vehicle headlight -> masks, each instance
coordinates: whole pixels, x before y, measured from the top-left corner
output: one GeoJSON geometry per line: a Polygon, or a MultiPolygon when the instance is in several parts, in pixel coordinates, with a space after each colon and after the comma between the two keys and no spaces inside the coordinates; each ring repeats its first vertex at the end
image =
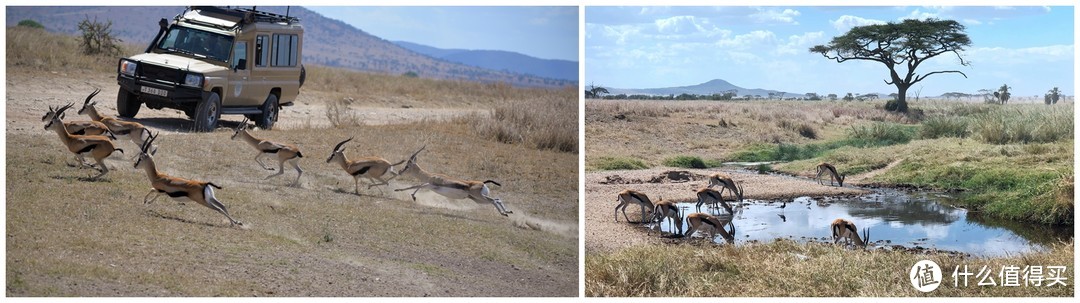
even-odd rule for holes
{"type": "Polygon", "coordinates": [[[126,60],[121,60],[120,63],[119,68],[119,72],[122,74],[129,76],[134,76],[137,64],[135,62],[126,60]]]}
{"type": "Polygon", "coordinates": [[[203,75],[197,74],[186,74],[185,76],[184,83],[182,83],[186,86],[197,87],[202,87],[203,81],[203,75]]]}

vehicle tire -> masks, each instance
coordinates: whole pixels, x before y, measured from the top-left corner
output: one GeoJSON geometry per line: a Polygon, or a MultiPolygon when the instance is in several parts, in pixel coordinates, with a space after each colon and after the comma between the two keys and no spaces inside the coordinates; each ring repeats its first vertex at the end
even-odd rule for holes
{"type": "Polygon", "coordinates": [[[306,71],[305,67],[301,64],[301,67],[299,81],[299,87],[301,87],[304,85],[306,78],[306,71]]]}
{"type": "Polygon", "coordinates": [[[213,92],[195,108],[195,130],[199,132],[210,132],[217,128],[221,113],[221,101],[219,95],[215,92],[213,92]]]}
{"type": "Polygon", "coordinates": [[[117,112],[120,117],[130,118],[134,118],[137,114],[142,104],[138,100],[137,96],[121,87],[118,92],[117,101],[117,112]]]}
{"type": "Polygon", "coordinates": [[[262,113],[254,116],[253,120],[259,128],[267,130],[273,129],[272,128],[277,119],[279,110],[278,99],[276,95],[270,94],[267,98],[262,108],[262,113]]]}

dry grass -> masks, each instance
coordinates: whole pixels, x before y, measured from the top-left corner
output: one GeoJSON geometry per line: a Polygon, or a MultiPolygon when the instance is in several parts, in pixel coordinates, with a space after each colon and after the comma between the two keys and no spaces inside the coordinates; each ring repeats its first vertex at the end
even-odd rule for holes
{"type": "Polygon", "coordinates": [[[952,296],[1073,296],[1073,244],[1068,242],[1055,245],[1047,252],[1028,254],[1021,256],[986,259],[956,257],[944,254],[926,255],[895,251],[858,251],[825,244],[799,244],[785,239],[767,244],[752,244],[736,247],[725,245],[721,247],[686,245],[641,246],[607,254],[586,254],[586,296],[746,296],[750,297],[773,296],[833,297],[952,296]],[[1006,265],[1067,266],[1068,286],[1042,287],[980,287],[973,276],[969,287],[953,287],[951,273],[958,266],[968,265],[976,271],[984,265],[996,272],[1006,265]],[[927,294],[919,292],[911,286],[908,275],[912,266],[922,259],[933,260],[942,267],[944,283],[935,291],[927,294]]]}
{"type": "MultiPolygon", "coordinates": [[[[50,33],[44,30],[24,27],[7,27],[6,32],[6,57],[8,67],[18,67],[35,68],[53,71],[64,71],[64,69],[84,69],[102,72],[115,72],[117,63],[120,56],[87,56],[82,54],[79,37],[50,33]]],[[[121,44],[121,56],[126,56],[128,54],[140,52],[139,47],[131,44],[121,44]]]]}
{"type": "Polygon", "coordinates": [[[474,115],[463,117],[479,135],[501,142],[512,144],[520,143],[533,148],[542,149],[551,149],[564,152],[578,153],[577,113],[577,90],[566,89],[561,91],[541,94],[527,99],[516,99],[498,106],[491,110],[490,115],[474,115]]]}

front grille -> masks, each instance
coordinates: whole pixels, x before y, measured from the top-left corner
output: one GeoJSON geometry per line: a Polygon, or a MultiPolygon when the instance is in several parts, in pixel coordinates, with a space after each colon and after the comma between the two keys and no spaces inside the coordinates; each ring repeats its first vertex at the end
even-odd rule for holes
{"type": "Polygon", "coordinates": [[[152,81],[162,81],[177,84],[182,83],[185,73],[179,70],[167,67],[145,63],[140,63],[137,67],[137,75],[142,78],[152,81]]]}

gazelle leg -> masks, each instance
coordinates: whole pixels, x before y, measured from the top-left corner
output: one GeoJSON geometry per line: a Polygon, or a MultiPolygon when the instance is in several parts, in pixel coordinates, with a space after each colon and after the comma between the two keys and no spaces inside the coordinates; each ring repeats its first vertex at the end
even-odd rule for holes
{"type": "Polygon", "coordinates": [[[211,186],[206,186],[204,190],[204,197],[206,201],[206,206],[207,206],[217,211],[227,217],[230,221],[232,225],[243,225],[242,223],[232,218],[229,214],[224,206],[220,201],[215,198],[213,190],[211,186]]]}
{"type": "Polygon", "coordinates": [[[280,161],[279,162],[279,168],[277,173],[267,176],[269,177],[264,178],[264,180],[284,174],[284,160],[280,161]]]}
{"type": "Polygon", "coordinates": [[[108,173],[109,171],[108,167],[104,164],[104,159],[96,159],[97,163],[101,167],[100,172],[101,173],[96,176],[95,176],[90,179],[96,179],[101,177],[108,173]]]}
{"type": "Polygon", "coordinates": [[[291,160],[290,159],[290,163],[295,169],[298,173],[298,175],[296,179],[293,184],[299,184],[300,177],[302,176],[303,172],[303,171],[298,164],[299,158],[295,158],[291,160]]]}
{"type": "Polygon", "coordinates": [[[261,161],[261,157],[265,154],[260,152],[255,157],[255,161],[263,168],[267,170],[273,170],[273,168],[272,167],[268,167],[262,162],[261,161]]]}
{"type": "Polygon", "coordinates": [[[156,190],[157,189],[151,188],[150,192],[145,196],[144,197],[144,204],[148,204],[154,201],[159,197],[161,193],[156,190]],[[152,199],[148,201],[147,199],[149,198],[151,194],[156,194],[152,199]]]}
{"type": "Polygon", "coordinates": [[[425,186],[426,186],[431,183],[424,183],[422,184],[413,186],[399,189],[395,189],[395,191],[402,191],[406,190],[415,189],[411,194],[413,201],[417,201],[415,196],[418,191],[425,186]]]}
{"type": "Polygon", "coordinates": [[[354,176],[354,193],[357,195],[359,195],[358,185],[359,181],[359,177],[358,176],[354,176]]]}
{"type": "MultiPolygon", "coordinates": [[[[388,183],[384,181],[380,183],[377,183],[376,180],[382,181],[381,179],[377,178],[367,177],[371,184],[369,184],[368,189],[369,189],[374,186],[381,185],[388,185],[388,183]]],[[[381,188],[382,187],[377,187],[381,194],[385,194],[381,188]]]]}

